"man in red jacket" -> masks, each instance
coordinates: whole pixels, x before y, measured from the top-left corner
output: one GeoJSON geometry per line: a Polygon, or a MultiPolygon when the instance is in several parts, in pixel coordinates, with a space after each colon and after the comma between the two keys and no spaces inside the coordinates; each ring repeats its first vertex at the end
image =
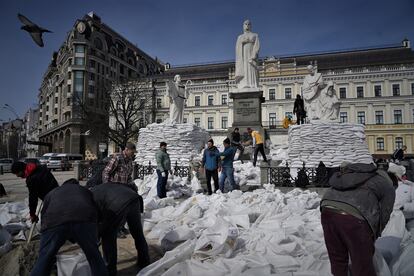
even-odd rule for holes
{"type": "Polygon", "coordinates": [[[39,166],[33,163],[29,163],[27,164],[23,162],[18,161],[13,163],[11,169],[12,173],[19,177],[26,179],[26,184],[29,191],[29,201],[30,217],[32,222],[37,222],[38,218],[36,214],[37,203],[39,198],[43,201],[45,196],[52,190],[59,186],[55,178],[49,170],[44,166],[39,166]]]}

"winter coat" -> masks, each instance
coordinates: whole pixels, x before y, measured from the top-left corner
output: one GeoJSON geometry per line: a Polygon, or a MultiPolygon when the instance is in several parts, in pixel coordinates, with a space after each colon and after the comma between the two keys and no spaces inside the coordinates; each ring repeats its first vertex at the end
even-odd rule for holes
{"type": "Polygon", "coordinates": [[[233,162],[236,151],[236,148],[230,146],[226,148],[225,149],[224,151],[220,153],[221,152],[215,153],[217,152],[211,152],[210,150],[209,155],[212,157],[216,156],[217,157],[225,156],[224,157],[224,159],[221,159],[221,166],[224,167],[228,167],[233,168],[233,162]]]}
{"type": "Polygon", "coordinates": [[[48,170],[46,166],[40,166],[33,164],[27,164],[27,166],[34,166],[28,174],[26,178],[26,184],[29,191],[29,203],[30,215],[33,216],[36,214],[36,210],[38,201],[38,197],[39,198],[44,201],[45,196],[53,189],[58,187],[58,183],[52,173],[48,170]]]}
{"type": "MultiPolygon", "coordinates": [[[[332,176],[329,181],[331,188],[326,192],[321,201],[321,206],[325,206],[328,201],[330,206],[336,202],[341,206],[341,204],[355,210],[366,220],[375,236],[378,237],[387,223],[393,208],[395,197],[395,190],[392,181],[388,176],[386,172],[381,170],[377,170],[376,166],[372,164],[367,164],[358,163],[348,165],[343,168],[341,172],[335,172],[332,176]]],[[[334,205],[333,207],[338,207],[334,205]]]]}
{"type": "Polygon", "coordinates": [[[128,206],[136,201],[140,202],[139,195],[126,185],[121,183],[115,183],[107,182],[92,188],[93,197],[95,202],[98,209],[99,232],[101,234],[112,227],[119,222],[125,214],[128,206]]]}
{"type": "Polygon", "coordinates": [[[406,180],[402,180],[404,181],[399,181],[398,187],[396,190],[395,208],[397,208],[404,207],[403,212],[406,219],[413,219],[414,217],[414,183],[410,181],[406,180]]]}
{"type": "Polygon", "coordinates": [[[159,149],[156,153],[156,157],[157,169],[161,171],[162,172],[166,171],[171,170],[171,163],[169,155],[165,150],[159,149]]]}
{"type": "Polygon", "coordinates": [[[214,146],[210,147],[212,148],[206,148],[204,151],[203,155],[202,164],[207,170],[212,171],[217,169],[220,163],[220,157],[216,155],[212,156],[208,153],[211,152],[213,152],[217,154],[219,154],[219,150],[214,146]]]}
{"type": "Polygon", "coordinates": [[[84,187],[79,185],[79,182],[75,179],[69,179],[60,186],[54,189],[47,194],[44,199],[41,220],[41,231],[67,223],[82,222],[97,222],[97,209],[91,191],[84,187]]]}
{"type": "Polygon", "coordinates": [[[234,143],[240,143],[241,137],[240,133],[232,132],[231,135],[231,142],[234,143]]]}
{"type": "Polygon", "coordinates": [[[296,98],[294,104],[293,114],[294,113],[299,113],[301,116],[304,112],[304,103],[303,99],[300,99],[296,98]]]}

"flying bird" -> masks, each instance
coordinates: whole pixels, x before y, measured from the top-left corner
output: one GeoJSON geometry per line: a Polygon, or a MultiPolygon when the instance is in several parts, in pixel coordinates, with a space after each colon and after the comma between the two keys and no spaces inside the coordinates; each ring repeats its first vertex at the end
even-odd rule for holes
{"type": "Polygon", "coordinates": [[[20,21],[24,24],[21,28],[23,30],[27,31],[31,36],[35,43],[41,47],[45,46],[44,45],[42,38],[42,33],[47,32],[51,33],[52,32],[39,26],[32,22],[26,17],[18,13],[18,17],[20,21]]]}

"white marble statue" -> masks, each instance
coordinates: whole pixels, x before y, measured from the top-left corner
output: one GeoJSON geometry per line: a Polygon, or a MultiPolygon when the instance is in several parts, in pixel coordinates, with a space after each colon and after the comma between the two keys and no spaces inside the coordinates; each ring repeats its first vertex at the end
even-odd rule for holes
{"type": "Polygon", "coordinates": [[[312,65],[308,65],[307,69],[309,73],[305,78],[302,87],[302,91],[304,102],[305,109],[307,114],[307,117],[311,120],[319,120],[321,116],[320,113],[320,100],[319,98],[321,94],[321,90],[326,87],[321,74],[317,72],[317,68],[312,65]]]}
{"type": "Polygon", "coordinates": [[[169,119],[170,123],[174,122],[179,124],[183,123],[183,118],[185,101],[187,98],[187,87],[181,83],[181,75],[175,75],[174,82],[171,81],[167,82],[167,93],[170,99],[170,115],[169,119]]]}
{"type": "Polygon", "coordinates": [[[242,90],[246,88],[257,88],[259,83],[258,68],[258,55],[260,47],[259,39],[258,34],[251,32],[251,24],[250,20],[244,20],[243,27],[244,33],[238,36],[236,44],[236,51],[235,74],[235,81],[239,90],[242,90]]]}
{"type": "Polygon", "coordinates": [[[323,81],[322,74],[317,72],[317,68],[311,64],[307,68],[310,74],[306,76],[302,87],[302,91],[304,102],[305,109],[307,113],[307,117],[312,121],[337,121],[339,116],[339,100],[336,94],[334,87],[334,83],[330,80],[327,84],[323,81]]]}
{"type": "Polygon", "coordinates": [[[335,90],[334,87],[334,83],[330,80],[327,85],[322,91],[320,98],[320,120],[325,121],[338,121],[339,119],[339,111],[340,103],[335,90]]]}

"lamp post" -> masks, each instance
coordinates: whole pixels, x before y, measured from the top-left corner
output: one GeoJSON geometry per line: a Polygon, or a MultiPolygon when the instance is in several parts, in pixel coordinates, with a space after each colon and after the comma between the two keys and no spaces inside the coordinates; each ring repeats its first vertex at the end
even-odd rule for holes
{"type": "MultiPolygon", "coordinates": [[[[16,127],[15,131],[17,131],[17,158],[21,157],[20,156],[21,151],[20,146],[20,138],[21,140],[20,132],[22,128],[22,125],[19,130],[16,127]]],[[[6,103],[5,105],[4,103],[3,109],[5,109],[12,113],[16,118],[16,120],[20,120],[18,115],[15,109],[10,105],[6,103]]],[[[10,153],[9,146],[9,140],[8,142],[8,158],[10,153]]],[[[12,125],[13,127],[13,124],[12,125]]]]}

